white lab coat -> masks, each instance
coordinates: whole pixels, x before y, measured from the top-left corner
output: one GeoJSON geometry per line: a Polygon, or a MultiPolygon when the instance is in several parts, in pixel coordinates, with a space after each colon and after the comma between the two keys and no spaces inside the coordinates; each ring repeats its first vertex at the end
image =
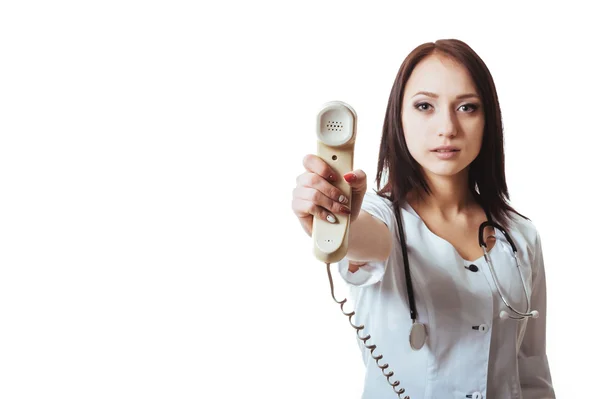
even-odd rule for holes
{"type": "MultiPolygon", "coordinates": [[[[540,312],[539,318],[521,321],[499,318],[500,311],[506,308],[499,295],[483,256],[474,261],[464,260],[449,242],[432,233],[406,201],[401,210],[406,236],[409,261],[419,321],[425,324],[428,334],[425,346],[416,352],[409,347],[409,333],[412,323],[406,289],[404,266],[395,215],[391,202],[372,192],[367,192],[361,208],[385,223],[395,238],[391,255],[386,262],[370,262],[354,273],[348,272],[348,261],[345,257],[338,264],[339,274],[349,284],[351,301],[343,310],[350,311],[353,304],[356,315],[351,319],[355,325],[366,325],[360,336],[371,335],[367,343],[377,345],[374,355],[384,355],[379,364],[389,363],[386,372],[393,371],[392,382],[398,379],[410,399],[465,399],[555,399],[545,348],[546,302],[545,274],[540,238],[533,224],[517,215],[519,221],[504,227],[516,244],[528,290],[532,294],[531,308],[540,312]],[[478,270],[473,272],[464,266],[476,265],[478,270]]],[[[499,283],[511,305],[522,312],[527,308],[521,281],[508,243],[500,231],[496,229],[496,241],[490,252],[499,283]]],[[[362,399],[399,399],[369,352],[357,337],[366,369],[362,399]]]]}

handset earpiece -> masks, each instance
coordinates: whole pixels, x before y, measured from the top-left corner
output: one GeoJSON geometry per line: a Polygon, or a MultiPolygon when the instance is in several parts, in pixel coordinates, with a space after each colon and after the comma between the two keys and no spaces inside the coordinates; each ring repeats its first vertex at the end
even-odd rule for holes
{"type": "MultiPolygon", "coordinates": [[[[351,187],[341,176],[353,170],[354,145],[356,137],[357,114],[351,106],[341,101],[332,101],[323,105],[317,116],[317,155],[327,163],[340,178],[332,184],[341,190],[350,202],[344,205],[351,207],[351,187]]],[[[337,222],[333,224],[314,216],[312,233],[314,253],[317,259],[327,263],[339,262],[346,254],[348,249],[348,235],[350,224],[350,215],[336,214],[337,222]]]]}

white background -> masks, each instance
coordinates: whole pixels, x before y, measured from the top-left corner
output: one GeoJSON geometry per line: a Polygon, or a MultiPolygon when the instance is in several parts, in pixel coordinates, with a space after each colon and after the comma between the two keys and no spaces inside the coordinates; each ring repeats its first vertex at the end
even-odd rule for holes
{"type": "Polygon", "coordinates": [[[342,99],[359,113],[355,166],[364,170],[373,189],[379,142],[390,89],[402,61],[419,43],[455,37],[466,42],[485,60],[494,77],[502,107],[506,146],[506,172],[512,204],[535,223],[541,234],[547,271],[548,300],[547,351],[558,397],[587,397],[597,390],[598,245],[594,227],[598,225],[599,100],[598,23],[584,1],[550,5],[546,2],[472,2],[232,1],[219,3],[171,1],[21,2],[2,2],[0,15],[0,398],[360,398],[363,370],[353,331],[330,296],[325,267],[312,256],[312,243],[291,211],[292,191],[305,154],[316,152],[315,116],[323,102],[342,99]]]}

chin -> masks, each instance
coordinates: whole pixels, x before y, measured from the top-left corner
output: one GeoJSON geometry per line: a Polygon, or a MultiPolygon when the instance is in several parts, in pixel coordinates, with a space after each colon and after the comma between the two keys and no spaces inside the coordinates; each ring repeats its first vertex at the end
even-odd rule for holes
{"type": "Polygon", "coordinates": [[[447,162],[445,165],[428,165],[423,168],[426,173],[431,174],[438,176],[445,177],[451,177],[459,174],[464,171],[466,166],[461,165],[454,163],[447,162]]]}

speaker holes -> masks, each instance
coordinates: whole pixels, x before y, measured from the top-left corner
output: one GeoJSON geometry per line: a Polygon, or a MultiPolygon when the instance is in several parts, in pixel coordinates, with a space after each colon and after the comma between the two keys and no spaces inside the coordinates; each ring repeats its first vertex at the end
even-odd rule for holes
{"type": "Polygon", "coordinates": [[[343,130],[343,126],[342,122],[334,121],[328,121],[327,127],[329,131],[339,131],[343,130]]]}

